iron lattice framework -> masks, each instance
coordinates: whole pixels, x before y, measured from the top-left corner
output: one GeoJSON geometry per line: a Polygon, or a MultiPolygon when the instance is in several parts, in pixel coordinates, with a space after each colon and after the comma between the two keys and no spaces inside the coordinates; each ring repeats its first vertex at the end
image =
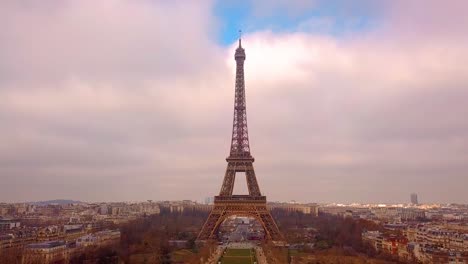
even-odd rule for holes
{"type": "Polygon", "coordinates": [[[266,238],[270,240],[279,241],[284,240],[266,205],[266,196],[262,196],[255,174],[253,165],[254,159],[251,155],[249,143],[247,122],[246,103],[244,73],[244,62],[246,58],[245,51],[241,45],[241,39],[239,39],[239,45],[235,52],[236,68],[235,93],[233,127],[230,154],[226,160],[228,163],[222,186],[219,195],[214,198],[214,207],[198,236],[198,240],[205,240],[215,238],[220,224],[228,217],[233,215],[254,217],[261,223],[265,231],[266,238]],[[233,195],[233,191],[236,174],[238,172],[245,172],[248,190],[249,195],[233,195]]]}

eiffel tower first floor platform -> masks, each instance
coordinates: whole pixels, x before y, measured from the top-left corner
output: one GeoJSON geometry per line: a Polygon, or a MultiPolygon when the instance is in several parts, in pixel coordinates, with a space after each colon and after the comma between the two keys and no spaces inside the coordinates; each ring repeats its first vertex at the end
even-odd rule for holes
{"type": "Polygon", "coordinates": [[[231,216],[245,216],[254,218],[261,223],[265,231],[265,239],[273,241],[285,241],[270,213],[266,204],[266,196],[234,195],[230,196],[215,196],[214,202],[214,206],[208,218],[203,226],[201,231],[198,236],[197,240],[203,240],[216,239],[218,230],[221,224],[227,218],[231,216]]]}

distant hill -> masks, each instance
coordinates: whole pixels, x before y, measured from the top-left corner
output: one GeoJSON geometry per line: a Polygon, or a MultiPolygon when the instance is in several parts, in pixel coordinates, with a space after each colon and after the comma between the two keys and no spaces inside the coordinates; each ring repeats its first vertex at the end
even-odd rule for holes
{"type": "Polygon", "coordinates": [[[29,202],[29,204],[40,205],[60,204],[61,205],[66,204],[70,204],[83,203],[80,201],[71,200],[61,199],[57,199],[55,200],[42,201],[34,202],[29,202]]]}

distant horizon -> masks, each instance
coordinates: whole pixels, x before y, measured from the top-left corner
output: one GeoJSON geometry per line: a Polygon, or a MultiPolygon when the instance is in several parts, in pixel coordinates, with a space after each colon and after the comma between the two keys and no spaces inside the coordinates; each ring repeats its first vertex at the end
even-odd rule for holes
{"type": "MultiPolygon", "coordinates": [[[[196,199],[171,199],[173,200],[164,199],[152,200],[154,199],[139,200],[133,200],[97,201],[86,201],[78,199],[50,199],[46,200],[40,200],[22,201],[18,201],[8,202],[0,201],[0,203],[7,203],[16,204],[26,203],[24,204],[33,203],[51,203],[55,201],[60,201],[66,202],[71,201],[71,203],[109,203],[130,202],[146,202],[150,200],[153,202],[161,202],[168,201],[172,202],[185,201],[189,201],[201,203],[204,203],[204,200],[196,199]]],[[[268,203],[288,203],[311,204],[341,204],[345,205],[358,204],[364,205],[368,204],[377,205],[381,204],[386,205],[398,205],[402,204],[409,205],[446,205],[451,204],[464,205],[468,205],[468,203],[463,203],[451,202],[447,203],[433,202],[429,202],[414,204],[410,202],[323,202],[316,202],[310,201],[308,202],[291,200],[287,201],[275,200],[269,200],[268,203]]]]}

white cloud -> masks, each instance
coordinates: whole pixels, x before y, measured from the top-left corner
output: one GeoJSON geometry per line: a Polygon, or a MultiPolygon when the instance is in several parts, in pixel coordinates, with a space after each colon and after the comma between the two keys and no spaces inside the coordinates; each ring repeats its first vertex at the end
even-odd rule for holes
{"type": "MultiPolygon", "coordinates": [[[[0,200],[27,200],[63,197],[93,200],[197,199],[217,193],[223,177],[231,127],[234,86],[234,45],[228,48],[217,46],[211,36],[216,29],[216,20],[211,14],[211,2],[193,4],[115,1],[110,2],[66,1],[58,5],[52,1],[44,5],[0,3],[1,30],[0,57],[6,58],[0,62],[0,178],[0,200]],[[18,190],[37,186],[34,191],[18,193],[18,190]]],[[[416,191],[429,200],[466,202],[462,187],[466,185],[468,124],[465,120],[468,78],[462,63],[468,59],[467,40],[458,34],[439,31],[437,20],[421,31],[419,22],[402,30],[398,18],[408,18],[415,11],[401,10],[397,3],[385,17],[386,21],[381,28],[344,37],[305,32],[277,34],[269,31],[253,32],[242,37],[247,56],[245,65],[251,145],[262,190],[273,199],[319,201],[345,200],[404,201],[410,192],[416,191]],[[438,192],[438,186],[432,186],[424,181],[439,183],[444,180],[450,192],[438,192]],[[384,193],[381,186],[393,186],[384,193]],[[283,188],[292,182],[289,193],[283,188]],[[411,27],[415,31],[408,37],[411,27]]],[[[448,23],[444,15],[440,24],[448,23]]]]}

